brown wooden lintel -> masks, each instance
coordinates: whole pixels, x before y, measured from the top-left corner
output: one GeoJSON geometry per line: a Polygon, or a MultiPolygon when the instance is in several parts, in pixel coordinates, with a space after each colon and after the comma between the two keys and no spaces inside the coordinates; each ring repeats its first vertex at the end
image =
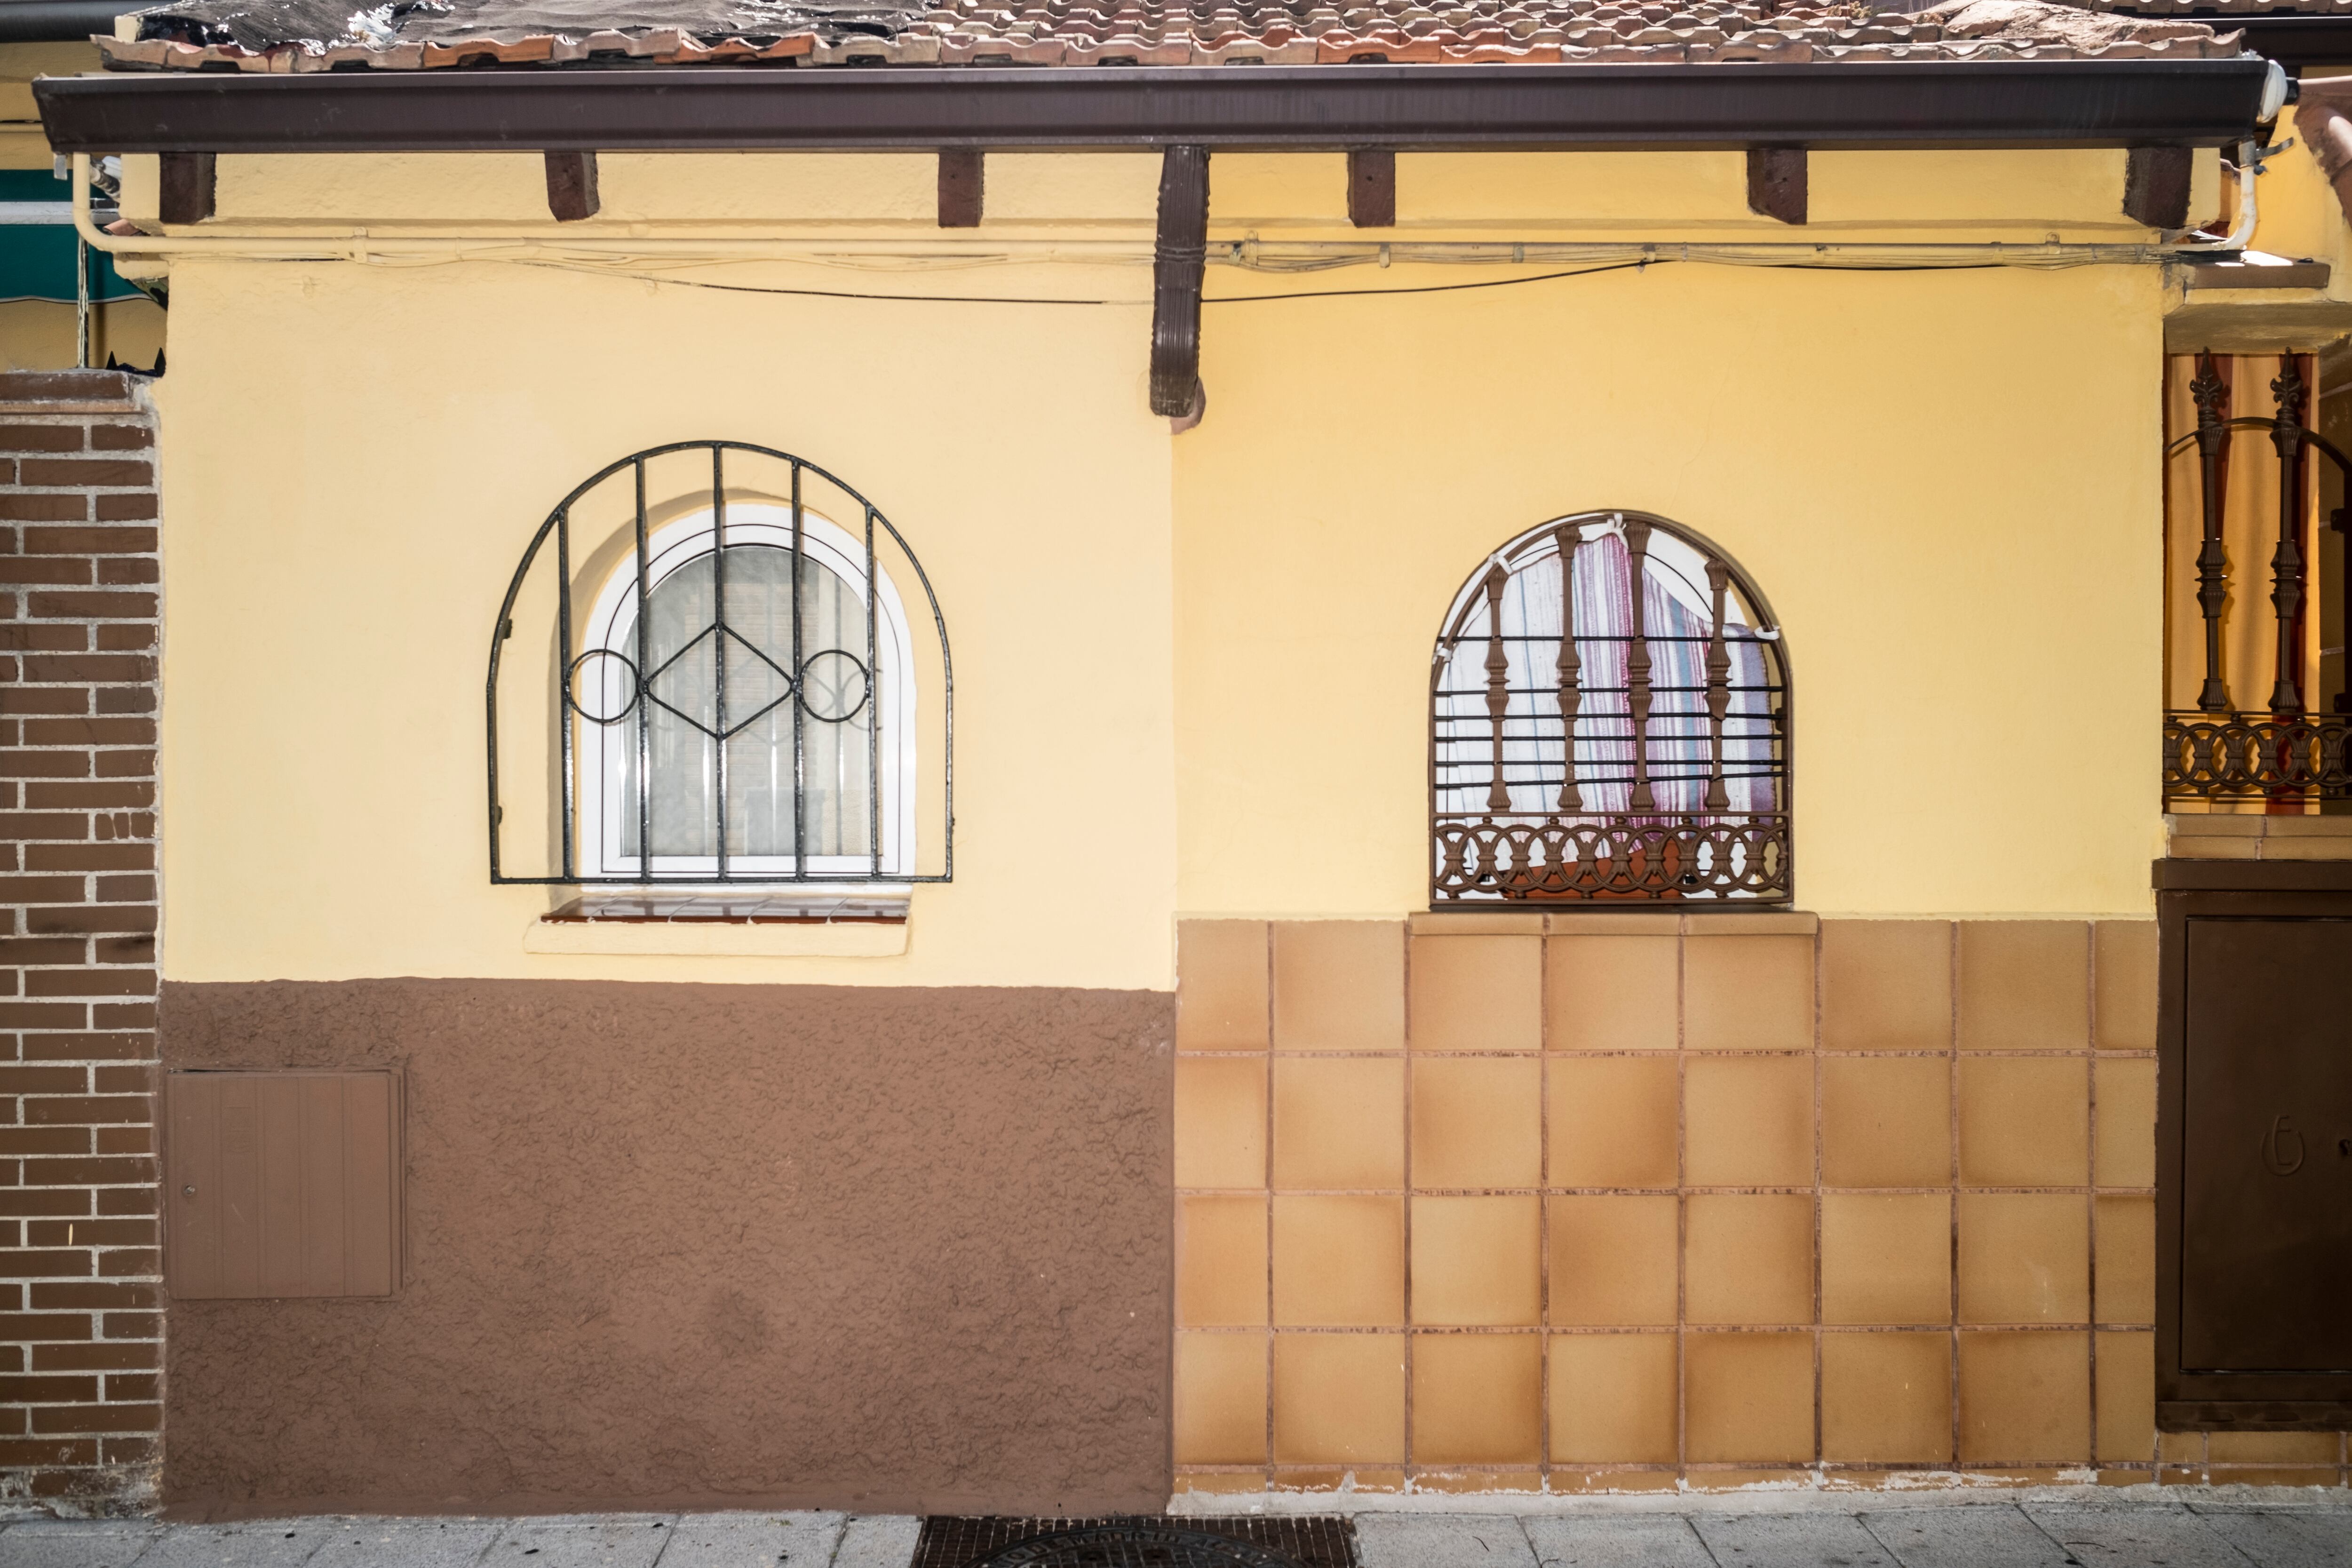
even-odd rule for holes
{"type": "Polygon", "coordinates": [[[1754,147],[1747,151],[1747,198],[1749,210],[1790,225],[1801,226],[1808,222],[1809,174],[1806,150],[1797,147],[1754,147]]]}
{"type": "Polygon", "coordinates": [[[984,152],[978,148],[941,148],[938,153],[937,222],[940,228],[968,228],[981,226],[984,202],[984,152]]]}
{"type": "Polygon", "coordinates": [[[544,154],[548,203],[551,215],[560,222],[577,222],[594,216],[600,209],[597,155],[594,152],[548,152],[544,154]]]}
{"type": "Polygon", "coordinates": [[[1350,149],[1348,154],[1348,202],[1350,223],[1356,227],[1392,228],[1396,220],[1396,156],[1393,149],[1379,148],[1350,149]]]}
{"type": "Polygon", "coordinates": [[[2158,229],[2179,229],[2187,226],[2193,167],[2192,150],[2184,146],[2134,148],[2128,150],[2122,211],[2134,221],[2158,229]]]}
{"type": "Polygon", "coordinates": [[[165,153],[159,156],[159,220],[167,225],[194,225],[215,216],[216,195],[216,154],[210,152],[165,153]]]}

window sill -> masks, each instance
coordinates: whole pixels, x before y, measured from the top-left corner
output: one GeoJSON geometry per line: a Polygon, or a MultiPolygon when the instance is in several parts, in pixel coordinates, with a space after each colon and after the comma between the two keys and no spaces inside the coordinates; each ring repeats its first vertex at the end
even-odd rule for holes
{"type": "Polygon", "coordinates": [[[523,938],[525,952],[553,954],[764,957],[876,957],[903,954],[908,944],[908,900],[904,894],[850,896],[801,893],[776,895],[713,892],[698,894],[593,894],[574,900],[534,922],[523,938]]]}

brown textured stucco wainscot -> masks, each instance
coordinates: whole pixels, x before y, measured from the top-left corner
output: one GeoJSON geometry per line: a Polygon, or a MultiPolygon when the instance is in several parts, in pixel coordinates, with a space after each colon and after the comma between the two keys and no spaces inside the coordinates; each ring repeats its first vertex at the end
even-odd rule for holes
{"type": "Polygon", "coordinates": [[[167,1068],[399,1067],[405,1078],[407,1280],[391,1300],[173,1301],[168,1320],[166,1505],[181,1518],[337,1510],[389,1511],[785,1506],[1042,1514],[1157,1510],[1169,1495],[1172,996],[1149,992],[1005,988],[864,988],[395,979],[337,983],[167,984],[161,1024],[167,1068]]]}

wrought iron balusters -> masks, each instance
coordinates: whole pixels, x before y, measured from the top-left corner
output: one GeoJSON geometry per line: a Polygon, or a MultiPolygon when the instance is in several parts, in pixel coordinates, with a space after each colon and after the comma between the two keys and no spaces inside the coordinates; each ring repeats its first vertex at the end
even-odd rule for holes
{"type": "Polygon", "coordinates": [[[2220,375],[2210,353],[2201,355],[2199,373],[2189,385],[2198,413],[2197,436],[2201,478],[2203,542],[2198,558],[2198,600],[2204,623],[2205,672],[2198,706],[2205,711],[2224,711],[2230,705],[2222,676],[2221,618],[2227,596],[2227,557],[2222,539],[2223,468],[2228,432],[2228,385],[2220,375]]]}
{"type": "Polygon", "coordinates": [[[1558,520],[1514,539],[1461,589],[1438,643],[1432,676],[1432,900],[1440,905],[1478,900],[1591,902],[1707,900],[1776,904],[1791,897],[1786,662],[1768,605],[1734,564],[1703,537],[1648,514],[1609,511],[1558,520]],[[1557,569],[1557,625],[1549,623],[1551,595],[1511,591],[1514,580],[1557,569]]]}
{"type": "Polygon", "coordinates": [[[2165,804],[2261,804],[2272,810],[2301,811],[2315,804],[2352,799],[2352,720],[2340,695],[2334,712],[2312,713],[2318,694],[2305,690],[2304,659],[2315,603],[2305,547],[2307,464],[2321,458],[2352,479],[2352,460],[2305,423],[2311,391],[2294,354],[2283,355],[2279,374],[2269,383],[2275,408],[2270,416],[2229,416],[2229,385],[2210,353],[2200,354],[2189,389],[2197,412],[2195,431],[2172,444],[2175,450],[2193,438],[2199,451],[2200,528],[2194,593],[2204,631],[2204,673],[2196,710],[2168,711],[2163,736],[2161,788],[2165,804]],[[2231,612],[2229,559],[2224,542],[2229,499],[2230,442],[2233,433],[2259,431],[2268,438],[2278,463],[2276,535],[2267,596],[2239,595],[2236,613],[2243,615],[2266,603],[2271,617],[2273,683],[2265,712],[2242,711],[2231,707],[2223,635],[2231,612]]]}

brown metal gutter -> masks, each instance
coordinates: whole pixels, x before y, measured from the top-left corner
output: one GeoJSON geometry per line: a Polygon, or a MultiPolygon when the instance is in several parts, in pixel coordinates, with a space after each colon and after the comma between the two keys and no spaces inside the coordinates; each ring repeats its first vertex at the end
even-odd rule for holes
{"type": "Polygon", "coordinates": [[[40,80],[35,89],[49,141],[59,152],[397,152],[997,147],[1471,148],[1936,148],[2222,145],[2252,135],[2268,62],[2242,58],[1866,62],[1791,65],[1374,65],[1288,68],[587,68],[297,74],[123,73],[40,80]]]}

